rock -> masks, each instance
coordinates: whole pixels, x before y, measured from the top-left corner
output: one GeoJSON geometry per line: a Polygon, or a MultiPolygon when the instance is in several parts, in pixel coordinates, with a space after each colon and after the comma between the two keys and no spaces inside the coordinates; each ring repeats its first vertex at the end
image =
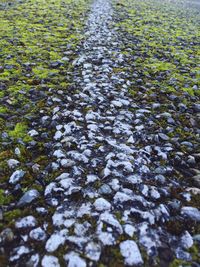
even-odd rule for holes
{"type": "Polygon", "coordinates": [[[17,148],[19,147],[15,148],[15,154],[18,156],[22,155],[21,154],[21,152],[19,148],[17,148]]]}
{"type": "Polygon", "coordinates": [[[68,264],[67,266],[70,267],[86,267],[87,265],[86,266],[86,261],[80,257],[78,253],[74,252],[70,252],[70,253],[64,255],[64,260],[69,263],[68,264]]]}
{"type": "Polygon", "coordinates": [[[30,231],[29,235],[31,239],[38,241],[42,241],[46,239],[46,234],[44,230],[40,227],[36,228],[31,231],[30,231]]]}
{"type": "Polygon", "coordinates": [[[18,160],[12,159],[10,159],[7,161],[9,168],[13,168],[17,167],[20,163],[18,160]]]}
{"type": "Polygon", "coordinates": [[[21,219],[18,219],[15,224],[15,227],[19,229],[33,228],[34,227],[37,225],[37,221],[32,215],[28,215],[30,216],[27,216],[21,219]]]}
{"type": "Polygon", "coordinates": [[[65,168],[74,166],[75,164],[76,163],[72,160],[68,159],[61,159],[60,163],[62,167],[66,167],[65,168]]]}
{"type": "Polygon", "coordinates": [[[120,243],[120,251],[122,255],[125,259],[125,264],[131,266],[139,266],[143,264],[143,261],[138,247],[136,243],[132,240],[127,240],[120,243]]]}
{"type": "Polygon", "coordinates": [[[34,130],[31,130],[27,133],[32,137],[37,136],[39,134],[36,130],[32,129],[34,130]]]}
{"type": "Polygon", "coordinates": [[[181,214],[185,215],[187,217],[192,220],[200,222],[200,211],[196,208],[188,206],[186,206],[181,209],[181,214]]]}
{"type": "Polygon", "coordinates": [[[14,249],[11,256],[9,260],[12,262],[18,260],[22,256],[29,253],[30,251],[30,249],[29,248],[22,245],[23,246],[21,246],[14,248],[14,249]]]}
{"type": "Polygon", "coordinates": [[[106,211],[100,215],[99,220],[108,224],[108,225],[113,226],[121,235],[123,232],[123,230],[121,225],[118,221],[112,214],[107,211],[106,211]]]}
{"type": "Polygon", "coordinates": [[[60,267],[60,265],[57,257],[49,255],[45,255],[43,258],[41,263],[42,267],[60,267]]]}
{"type": "Polygon", "coordinates": [[[166,134],[160,133],[158,134],[160,138],[164,141],[168,141],[169,139],[169,138],[166,134]]]}
{"type": "Polygon", "coordinates": [[[68,232],[68,230],[66,229],[64,229],[59,232],[57,232],[51,235],[51,237],[47,240],[46,245],[45,247],[48,252],[52,252],[56,251],[61,244],[65,244],[64,243],[66,239],[66,236],[68,232]]]}
{"type": "Polygon", "coordinates": [[[9,180],[9,183],[12,184],[16,184],[17,183],[24,177],[25,173],[23,170],[16,170],[11,176],[9,180]]]}
{"type": "Polygon", "coordinates": [[[96,181],[97,179],[98,181],[98,176],[93,174],[89,174],[91,175],[87,175],[87,179],[86,183],[89,184],[87,183],[92,183],[96,181]]]}
{"type": "Polygon", "coordinates": [[[106,184],[102,185],[99,189],[99,194],[101,194],[108,195],[112,193],[112,190],[109,185],[106,184]]]}
{"type": "Polygon", "coordinates": [[[94,205],[95,209],[98,211],[102,211],[109,210],[111,208],[111,204],[106,200],[103,198],[99,198],[95,200],[94,205]]]}
{"type": "Polygon", "coordinates": [[[31,203],[40,196],[39,192],[35,189],[32,189],[28,191],[22,196],[17,204],[18,207],[22,207],[26,205],[31,203]]]}
{"type": "Polygon", "coordinates": [[[200,195],[200,189],[195,187],[188,187],[190,188],[186,188],[186,192],[187,191],[195,195],[200,195]]]}
{"type": "Polygon", "coordinates": [[[200,104],[194,104],[193,107],[196,112],[200,112],[200,104]]]}
{"type": "Polygon", "coordinates": [[[126,234],[132,238],[135,232],[137,231],[135,227],[130,224],[126,224],[125,226],[124,224],[124,230],[126,234]]]}
{"type": "Polygon", "coordinates": [[[100,257],[101,253],[101,248],[99,244],[94,242],[90,242],[86,245],[85,249],[85,253],[88,258],[94,261],[98,261],[100,257]]]}
{"type": "Polygon", "coordinates": [[[194,185],[198,187],[199,189],[200,187],[200,174],[195,176],[194,176],[191,178],[194,183],[194,185]]]}
{"type": "Polygon", "coordinates": [[[35,267],[39,266],[39,262],[40,258],[39,254],[33,254],[30,259],[26,262],[26,267],[35,267]]]}
{"type": "Polygon", "coordinates": [[[11,228],[7,228],[3,230],[0,234],[0,243],[3,242],[3,243],[12,242],[14,239],[14,234],[11,228]]]}
{"type": "Polygon", "coordinates": [[[192,236],[190,235],[188,231],[184,231],[186,232],[181,236],[181,245],[184,249],[188,249],[193,246],[193,242],[194,244],[192,236]]]}
{"type": "Polygon", "coordinates": [[[155,180],[162,184],[165,184],[166,178],[162,175],[160,174],[155,176],[155,180]]]}

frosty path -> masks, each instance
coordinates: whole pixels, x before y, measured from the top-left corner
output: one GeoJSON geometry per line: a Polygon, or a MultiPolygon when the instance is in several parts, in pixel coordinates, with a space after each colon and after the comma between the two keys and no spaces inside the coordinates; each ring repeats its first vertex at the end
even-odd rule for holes
{"type": "MultiPolygon", "coordinates": [[[[78,47],[77,56],[73,61],[73,71],[70,75],[74,81],[68,94],[59,91],[49,96],[46,102],[46,106],[40,110],[40,122],[33,120],[30,136],[37,136],[38,140],[44,138],[44,129],[48,130],[50,124],[53,134],[52,138],[46,146],[49,158],[48,165],[45,169],[39,170],[36,163],[34,170],[41,181],[49,171],[53,179],[45,183],[42,195],[37,189],[29,189],[16,204],[21,208],[39,199],[29,214],[16,220],[15,224],[16,234],[13,244],[7,247],[10,266],[52,267],[67,266],[72,267],[101,266],[168,266],[174,257],[188,261],[192,258],[188,250],[194,243],[192,235],[187,227],[187,223],[192,225],[200,222],[200,211],[188,203],[191,198],[189,187],[179,179],[179,174],[172,162],[172,152],[177,149],[176,143],[171,141],[166,131],[166,127],[156,127],[159,121],[166,120],[169,125],[174,123],[171,114],[176,114],[176,107],[169,106],[167,110],[162,109],[162,105],[159,100],[150,101],[131,95],[129,89],[132,85],[132,80],[136,80],[141,85],[139,77],[130,76],[129,70],[133,67],[134,62],[129,53],[124,53],[124,47],[129,40],[120,34],[114,22],[117,17],[117,13],[110,0],[95,0],[91,7],[84,34],[84,41],[78,47]],[[178,229],[179,222],[185,226],[178,229]],[[39,123],[43,125],[42,131],[39,127],[39,123]],[[46,110],[52,112],[46,115],[46,110]]],[[[19,170],[10,177],[10,184],[17,184],[25,174],[19,170]]],[[[180,160],[184,158],[183,154],[176,152],[180,160]]],[[[167,101],[163,106],[169,105],[167,101]]]]}

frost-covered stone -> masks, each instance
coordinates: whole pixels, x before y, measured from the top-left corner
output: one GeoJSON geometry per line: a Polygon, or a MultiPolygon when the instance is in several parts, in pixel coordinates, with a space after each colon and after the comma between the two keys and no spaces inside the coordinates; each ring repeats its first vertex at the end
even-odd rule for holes
{"type": "Polygon", "coordinates": [[[17,260],[22,256],[29,253],[30,251],[31,250],[27,247],[22,245],[23,246],[16,247],[13,251],[11,258],[10,256],[10,261],[12,262],[17,260]]]}
{"type": "Polygon", "coordinates": [[[51,267],[60,267],[60,265],[57,257],[49,255],[45,255],[42,260],[41,265],[42,263],[42,267],[48,267],[46,266],[51,267]]]}
{"type": "Polygon", "coordinates": [[[11,184],[15,184],[19,182],[24,176],[25,175],[25,171],[21,170],[16,170],[11,176],[9,180],[10,185],[11,184]]]}
{"type": "Polygon", "coordinates": [[[98,211],[102,211],[109,210],[111,208],[111,204],[106,200],[103,198],[99,198],[95,200],[94,205],[95,209],[98,211]]]}
{"type": "Polygon", "coordinates": [[[13,168],[17,167],[20,163],[18,160],[14,159],[9,159],[7,162],[9,167],[12,168],[13,168]]]}
{"type": "Polygon", "coordinates": [[[193,246],[193,242],[194,244],[192,236],[190,235],[188,231],[184,231],[186,232],[181,236],[181,246],[186,249],[188,249],[193,246]]]}
{"type": "Polygon", "coordinates": [[[30,216],[27,216],[23,218],[16,221],[15,226],[15,227],[20,229],[25,228],[32,228],[36,226],[37,224],[37,222],[35,218],[32,215],[28,215],[30,216]]]}
{"type": "Polygon", "coordinates": [[[188,206],[185,206],[187,207],[184,207],[181,209],[181,213],[186,216],[192,220],[194,220],[200,222],[200,211],[196,208],[188,206]]]}
{"type": "Polygon", "coordinates": [[[31,203],[40,196],[39,192],[35,189],[32,189],[28,191],[22,196],[17,204],[20,207],[27,205],[31,203]]]}
{"type": "Polygon", "coordinates": [[[121,235],[123,232],[123,230],[121,225],[115,217],[110,213],[109,214],[106,210],[106,212],[102,213],[99,218],[100,220],[101,221],[102,221],[108,224],[109,225],[113,226],[115,229],[116,227],[116,229],[121,235]]]}
{"type": "Polygon", "coordinates": [[[70,252],[70,253],[64,255],[64,260],[69,264],[66,266],[71,267],[86,267],[87,265],[86,266],[86,261],[80,257],[78,253],[74,252],[70,252]]]}
{"type": "Polygon", "coordinates": [[[52,252],[56,251],[61,244],[65,244],[64,243],[66,239],[66,236],[68,232],[68,231],[69,230],[65,229],[58,232],[57,232],[51,235],[51,237],[47,240],[46,245],[45,247],[48,252],[52,252]]]}
{"type": "Polygon", "coordinates": [[[144,263],[143,262],[143,261],[138,247],[136,243],[132,240],[127,240],[120,243],[120,251],[122,255],[125,259],[125,264],[129,265],[130,266],[134,266],[132,265],[138,266],[144,263]]]}
{"type": "Polygon", "coordinates": [[[30,258],[27,263],[27,267],[37,267],[39,264],[40,258],[39,254],[33,254],[30,258]]]}
{"type": "Polygon", "coordinates": [[[98,176],[97,175],[89,174],[91,175],[87,175],[87,179],[86,183],[88,184],[89,183],[96,182],[94,181],[98,180],[98,176]]]}
{"type": "Polygon", "coordinates": [[[105,232],[101,232],[98,236],[98,238],[102,243],[104,246],[110,246],[115,244],[116,242],[116,241],[112,233],[105,232]]]}
{"type": "Polygon", "coordinates": [[[29,234],[31,239],[39,241],[42,241],[46,239],[46,234],[44,230],[40,227],[33,229],[29,234]]]}
{"type": "Polygon", "coordinates": [[[134,233],[136,232],[136,228],[130,224],[126,224],[124,227],[124,229],[125,233],[131,237],[133,237],[134,233]]]}
{"type": "Polygon", "coordinates": [[[86,246],[85,249],[85,253],[88,258],[95,261],[98,261],[100,257],[101,253],[101,246],[97,243],[93,242],[89,242],[86,246]]]}
{"type": "Polygon", "coordinates": [[[36,130],[32,129],[34,130],[31,130],[27,133],[32,137],[37,136],[39,134],[36,130]]]}

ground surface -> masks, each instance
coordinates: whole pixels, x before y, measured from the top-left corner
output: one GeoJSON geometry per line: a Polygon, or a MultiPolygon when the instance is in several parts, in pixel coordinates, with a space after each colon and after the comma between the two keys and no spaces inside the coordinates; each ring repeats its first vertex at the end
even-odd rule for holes
{"type": "Polygon", "coordinates": [[[198,1],[141,0],[123,1],[96,0],[92,2],[82,0],[22,1],[2,2],[0,6],[0,22],[2,30],[0,34],[1,63],[0,70],[0,127],[1,131],[0,142],[0,266],[35,266],[51,267],[64,266],[75,267],[96,266],[100,267],[109,266],[200,266],[199,259],[200,229],[200,131],[199,42],[200,38],[199,25],[200,13],[198,1]]]}

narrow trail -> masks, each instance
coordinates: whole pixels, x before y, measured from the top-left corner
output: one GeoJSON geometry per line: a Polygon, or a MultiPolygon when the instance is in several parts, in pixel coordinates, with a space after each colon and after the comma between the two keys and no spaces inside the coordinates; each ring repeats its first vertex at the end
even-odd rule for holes
{"type": "MultiPolygon", "coordinates": [[[[155,137],[149,129],[154,124],[154,120],[168,115],[164,113],[158,116],[152,117],[151,110],[158,107],[159,103],[150,104],[146,106],[142,103],[137,103],[127,91],[131,84],[127,77],[126,71],[116,71],[122,67],[131,68],[126,57],[119,48],[123,46],[123,41],[114,27],[113,19],[113,9],[110,0],[96,0],[92,5],[85,31],[85,40],[79,52],[80,56],[73,61],[74,69],[73,77],[77,93],[66,96],[67,102],[54,108],[52,112],[52,120],[55,126],[55,134],[51,154],[52,161],[51,166],[55,170],[63,167],[63,173],[45,187],[44,197],[47,203],[56,209],[52,218],[51,235],[47,237],[46,233],[49,223],[38,226],[33,216],[23,218],[16,223],[19,233],[27,225],[33,227],[27,239],[20,243],[12,255],[10,261],[15,262],[19,255],[31,253],[30,261],[33,266],[40,266],[49,267],[62,266],[55,251],[60,250],[65,261],[72,267],[97,266],[98,262],[103,262],[109,266],[114,259],[108,255],[111,249],[119,250],[124,261],[124,265],[137,266],[144,265],[144,255],[148,254],[150,262],[154,263],[154,257],[160,256],[160,266],[167,266],[173,255],[183,254],[185,258],[190,258],[190,254],[186,250],[193,242],[191,235],[188,231],[184,231],[178,237],[168,232],[167,225],[169,218],[182,221],[187,216],[189,218],[195,215],[199,221],[200,216],[199,211],[191,207],[185,207],[178,201],[171,199],[171,189],[182,186],[176,180],[176,174],[170,164],[163,166],[161,162],[167,159],[173,148],[165,134],[161,133],[155,137]],[[30,237],[35,240],[41,240],[41,245],[39,251],[33,246],[29,249],[27,245],[30,237]],[[68,251],[63,253],[61,248],[67,245],[68,251]]],[[[44,215],[49,211],[37,206],[36,211],[44,215]]],[[[184,204],[188,196],[186,191],[183,195],[184,204]]]]}

